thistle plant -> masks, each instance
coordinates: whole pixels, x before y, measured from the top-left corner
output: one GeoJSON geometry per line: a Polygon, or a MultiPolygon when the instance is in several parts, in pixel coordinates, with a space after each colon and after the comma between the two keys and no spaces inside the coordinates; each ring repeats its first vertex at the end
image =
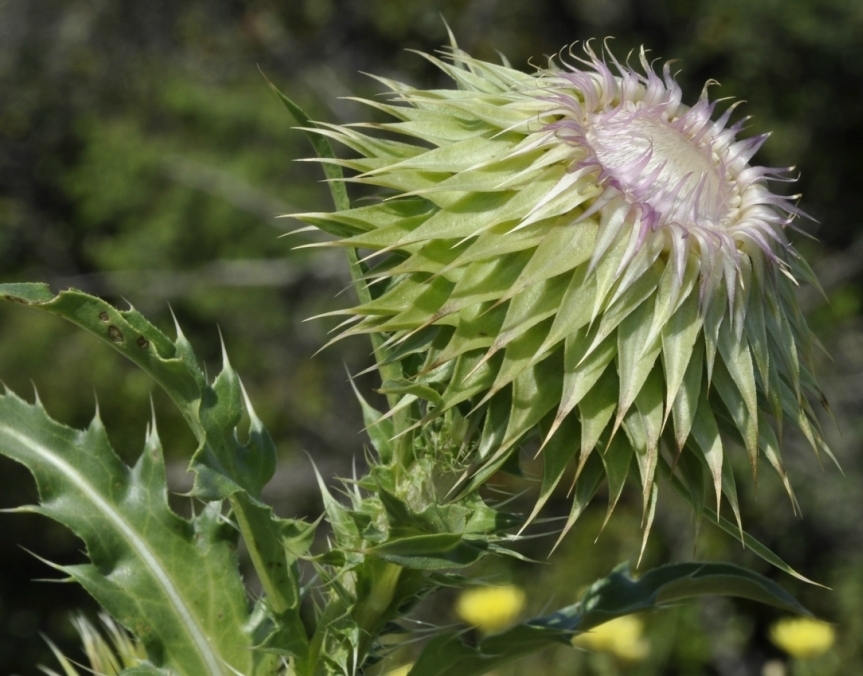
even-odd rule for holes
{"type": "Polygon", "coordinates": [[[406,621],[415,604],[441,588],[468,586],[463,570],[486,556],[521,556],[515,545],[568,469],[576,475],[568,531],[606,478],[612,511],[631,472],[642,491],[648,532],[662,475],[695,509],[786,573],[802,577],[741,528],[733,473],[723,455],[733,443],[747,451],[754,471],[761,454],[789,487],[778,452],[784,421],[801,429],[815,449],[828,452],[807,397],[821,397],[812,374],[812,339],[794,300],[792,284],[812,275],[782,233],[800,213],[791,199],[772,194],[765,185],[783,173],[747,165],[763,139],[736,141],[739,124],[726,129],[730,109],[716,122],[706,93],[689,109],[667,68],[660,78],[641,54],[642,72],[594,54],[531,74],[473,59],[453,45],[445,61],[427,56],[455,79],[458,89],[424,91],[384,79],[397,101],[373,104],[397,121],[344,126],[314,123],[288,98],[275,92],[314,144],[331,186],[336,210],[294,216],[337,237],[329,246],[345,246],[359,302],[339,336],[369,333],[389,410],[378,411],[357,391],[370,439],[369,471],[332,492],[320,477],[325,513],[318,522],[276,517],[260,493],[275,471],[275,447],[224,351],[222,371],[209,380],[178,324],[173,340],[132,308],[121,310],[77,290],[54,293],[42,284],[0,284],[0,296],[68,319],[129,358],[170,395],[198,442],[190,463],[198,506],[189,520],[168,507],[161,442],[153,419],[138,463],[129,469],[113,452],[98,414],[85,432],[52,421],[38,400],[31,404],[8,392],[0,398],[0,452],[30,468],[40,492],[38,512],[64,523],[84,541],[91,564],[54,567],[86,588],[132,639],[106,620],[114,649],[79,622],[90,655],[120,674],[295,675],[368,674],[399,645],[398,637],[428,638],[409,673],[413,676],[481,674],[621,617],[703,594],[738,595],[804,615],[807,611],[775,582],[729,563],[677,563],[631,577],[625,564],[591,586],[578,603],[505,629],[511,614],[470,641],[450,626],[412,634],[406,621]],[[512,469],[533,435],[545,469],[533,513],[516,515],[479,488],[498,470],[512,469]],[[240,538],[264,591],[250,602],[235,557],[240,538]],[[381,199],[354,208],[347,197],[349,181],[382,186],[381,199]],[[349,145],[360,157],[338,159],[328,139],[349,145]],[[737,525],[720,515],[721,494],[731,505],[737,525]],[[716,495],[715,509],[704,502],[708,489],[716,495]],[[327,545],[314,545],[319,530],[327,545]]]}
{"type": "Polygon", "coordinates": [[[754,477],[759,454],[767,459],[795,500],[778,451],[784,420],[800,429],[816,452],[827,450],[808,399],[825,400],[813,378],[812,336],[793,296],[798,278],[818,283],[783,233],[801,213],[790,198],[771,193],[766,182],[785,179],[783,170],[748,165],[768,135],[736,140],[745,119],[729,127],[733,104],[715,122],[707,84],[694,107],[687,107],[666,63],[661,78],[640,51],[641,70],[601,60],[588,44],[579,56],[528,75],[507,66],[478,61],[454,47],[447,62],[425,56],[456,81],[457,89],[425,91],[383,78],[396,104],[362,101],[394,118],[393,122],[344,126],[323,125],[314,130],[351,148],[362,156],[343,160],[324,159],[360,173],[347,180],[386,188],[380,203],[329,213],[300,214],[296,217],[340,236],[335,245],[369,249],[386,256],[365,276],[381,290],[374,298],[343,312],[356,321],[340,334],[378,333],[396,356],[412,356],[405,383],[384,383],[384,389],[428,401],[420,425],[457,406],[485,422],[470,458],[466,489],[473,490],[507,462],[527,435],[539,429],[545,468],[534,517],[574,456],[585,486],[576,496],[569,528],[605,473],[613,510],[633,458],[649,515],[655,506],[659,465],[678,466],[699,493],[703,481],[713,487],[717,513],[724,493],[739,521],[734,478],[723,459],[729,441],[746,449],[754,477]],[[400,140],[367,135],[364,128],[397,133],[400,140]]]}

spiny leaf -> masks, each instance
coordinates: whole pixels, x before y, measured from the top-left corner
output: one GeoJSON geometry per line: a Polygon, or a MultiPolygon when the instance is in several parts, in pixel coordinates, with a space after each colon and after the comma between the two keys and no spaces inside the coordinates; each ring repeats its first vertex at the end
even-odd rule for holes
{"type": "Polygon", "coordinates": [[[469,542],[458,533],[438,533],[409,536],[402,536],[369,550],[369,553],[401,566],[423,570],[433,570],[467,566],[479,560],[487,551],[483,541],[469,542]]]}
{"type": "Polygon", "coordinates": [[[594,583],[578,603],[561,609],[552,614],[534,619],[498,634],[483,639],[475,646],[465,645],[457,633],[442,634],[429,642],[410,671],[408,676],[479,676],[556,644],[569,644],[574,636],[615,618],[660,607],[683,600],[710,595],[735,596],[769,604],[789,612],[809,615],[808,611],[777,584],[755,573],[730,564],[714,563],[685,563],[666,566],[652,570],[634,581],[625,571],[626,565],[618,567],[611,575],[594,583]]]}
{"type": "MultiPolygon", "coordinates": [[[[805,577],[799,573],[766,546],[746,532],[740,532],[738,526],[716,512],[709,508],[704,508],[704,515],[708,520],[742,543],[744,547],[780,570],[804,582],[818,586],[823,586],[805,577]]],[[[659,469],[677,493],[688,503],[691,499],[691,493],[676,475],[671,475],[671,468],[664,458],[660,455],[659,469]]]]}
{"type": "Polygon", "coordinates": [[[355,395],[361,406],[365,425],[371,441],[383,464],[389,463],[392,458],[394,448],[392,440],[394,431],[391,418],[383,419],[383,414],[370,405],[360,393],[351,377],[350,383],[355,395]]]}
{"type": "Polygon", "coordinates": [[[209,507],[189,523],[169,511],[161,447],[154,432],[149,435],[145,449],[134,469],[127,468],[112,451],[100,421],[95,419],[88,430],[79,432],[52,421],[40,406],[31,406],[11,393],[0,397],[0,452],[28,467],[35,477],[41,495],[41,506],[28,508],[65,524],[84,540],[92,563],[57,567],[84,586],[112,615],[139,637],[155,665],[187,673],[228,676],[231,668],[250,674],[257,657],[251,651],[251,638],[243,628],[248,616],[245,594],[235,563],[231,531],[222,522],[217,508],[209,507]]]}
{"type": "Polygon", "coordinates": [[[235,430],[243,411],[243,394],[239,379],[224,355],[223,369],[212,385],[207,383],[194,355],[192,348],[179,329],[177,339],[173,342],[134,309],[119,311],[103,301],[78,291],[65,291],[45,301],[48,293],[46,285],[29,285],[22,291],[21,284],[12,290],[0,284],[0,294],[31,306],[63,317],[92,333],[136,363],[162,387],[175,403],[198,441],[199,447],[192,459],[192,469],[196,472],[195,489],[200,497],[210,500],[230,499],[244,537],[273,611],[278,614],[291,611],[298,616],[298,584],[292,561],[280,545],[283,522],[272,513],[272,509],[259,500],[261,487],[271,478],[275,465],[275,447],[246,399],[246,409],[251,422],[247,444],[240,444],[235,430]]]}

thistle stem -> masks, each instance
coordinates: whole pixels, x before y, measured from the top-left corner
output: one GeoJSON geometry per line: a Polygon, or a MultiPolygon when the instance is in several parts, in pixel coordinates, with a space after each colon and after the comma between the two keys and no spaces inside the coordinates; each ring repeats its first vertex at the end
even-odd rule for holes
{"type": "Polygon", "coordinates": [[[372,563],[371,587],[367,597],[356,607],[355,618],[358,626],[362,633],[360,641],[360,654],[364,655],[372,639],[377,636],[380,631],[390,618],[387,612],[391,607],[403,567],[376,559],[372,563]]]}

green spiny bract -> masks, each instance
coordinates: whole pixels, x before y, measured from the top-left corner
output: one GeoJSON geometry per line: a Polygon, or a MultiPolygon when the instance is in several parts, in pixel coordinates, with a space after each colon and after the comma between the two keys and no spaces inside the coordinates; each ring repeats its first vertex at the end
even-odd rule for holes
{"type": "Polygon", "coordinates": [[[448,62],[425,56],[455,80],[457,89],[423,90],[379,77],[395,94],[393,103],[362,101],[394,118],[394,122],[318,126],[311,130],[345,144],[360,157],[331,161],[358,173],[347,181],[384,188],[379,201],[335,213],[305,213],[295,217],[340,237],[334,245],[370,250],[379,258],[366,277],[375,298],[341,313],[350,316],[339,336],[381,333],[393,359],[401,359],[408,378],[384,385],[384,391],[427,401],[419,425],[455,407],[481,423],[472,448],[468,489],[477,486],[505,464],[530,431],[541,430],[545,473],[537,512],[575,458],[579,478],[570,526],[605,475],[612,510],[632,465],[650,515],[657,497],[657,471],[680,471],[700,512],[704,487],[726,495],[739,521],[734,479],[723,456],[730,442],[745,448],[754,474],[763,454],[794,498],[780,458],[778,436],[785,420],[801,430],[815,450],[828,450],[807,397],[823,398],[813,376],[812,337],[793,295],[797,277],[815,282],[810,270],[784,237],[784,229],[801,214],[791,200],[769,192],[766,181],[782,179],[782,172],[747,164],[767,136],[736,141],[742,122],[727,128],[733,105],[715,122],[706,89],[693,107],[681,105],[681,91],[666,66],[660,78],[641,53],[642,74],[612,59],[614,71],[587,46],[579,66],[552,64],[532,75],[474,59],[453,46],[448,62]]]}
{"type": "MultiPolygon", "coordinates": [[[[309,664],[325,664],[336,673],[354,674],[357,655],[367,656],[365,665],[373,664],[393,651],[394,644],[384,639],[388,634],[401,634],[407,631],[399,622],[419,600],[441,587],[458,585],[461,578],[445,571],[470,565],[489,554],[518,555],[505,547],[513,539],[504,533],[522,521],[488,507],[476,491],[444,504],[442,497],[452,483],[437,461],[461,437],[458,414],[442,416],[416,435],[409,471],[397,462],[373,465],[365,478],[344,483],[343,499],[337,500],[320,480],[327,520],[332,529],[330,550],[312,560],[319,580],[324,583],[321,608],[316,619],[318,627],[309,652],[309,664]]],[[[381,446],[389,440],[371,435],[379,457],[388,454],[381,446]]],[[[368,404],[360,397],[361,404],[371,413],[368,404]]]]}

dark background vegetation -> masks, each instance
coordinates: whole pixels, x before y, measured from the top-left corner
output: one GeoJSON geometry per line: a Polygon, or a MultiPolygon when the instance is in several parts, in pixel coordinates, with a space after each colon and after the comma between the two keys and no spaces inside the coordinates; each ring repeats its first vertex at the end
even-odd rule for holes
{"type": "MultiPolygon", "coordinates": [[[[794,517],[780,487],[764,471],[744,502],[747,528],[803,573],[833,588],[832,593],[780,575],[705,525],[694,556],[740,562],[774,577],[836,626],[840,641],[817,665],[817,674],[863,673],[863,406],[863,323],[861,317],[863,178],[863,4],[858,0],[465,0],[0,0],[0,281],[47,281],[56,289],[73,286],[136,306],[169,333],[173,330],[169,305],[210,369],[219,367],[219,326],[234,364],[278,444],[283,461],[270,494],[282,514],[316,514],[320,508],[305,450],[328,476],[347,473],[362,450],[361,424],[346,378],[371,363],[367,344],[349,340],[314,356],[332,323],[302,320],[350,302],[339,294],[349,283],[339,252],[291,249],[312,239],[277,237],[294,226],[276,214],[330,208],[316,165],[294,162],[311,151],[265,84],[258,68],[318,119],[336,122],[369,119],[369,110],[339,96],[373,96],[381,89],[360,70],[427,86],[446,85],[440,73],[409,49],[431,52],[447,41],[443,16],[465,50],[493,61],[501,51],[517,68],[540,63],[572,41],[612,35],[618,56],[644,43],[656,57],[679,59],[679,79],[691,104],[709,77],[720,81],[712,96],[744,98],[751,120],[747,133],[775,132],[755,161],[772,166],[798,166],[803,208],[817,220],[804,226],[818,241],[795,237],[821,276],[831,303],[803,288],[800,297],[833,361],[823,360],[822,377],[839,425],[824,420],[844,475],[823,458],[823,467],[790,435],[785,450],[805,518],[794,517]]],[[[152,398],[171,464],[171,487],[179,493],[189,485],[182,472],[194,444],[168,403],[141,372],[70,325],[20,307],[0,305],[0,377],[8,387],[30,398],[34,384],[51,415],[72,426],[85,426],[97,400],[117,451],[131,461],[141,447],[152,398]]],[[[38,516],[0,514],[0,673],[37,674],[36,663],[54,664],[40,631],[80,659],[68,617],[71,610],[95,611],[92,601],[75,586],[33,582],[58,575],[25,550],[59,563],[81,562],[80,543],[64,529],[38,516]]],[[[765,636],[777,613],[751,604],[715,600],[645,617],[653,649],[646,663],[630,667],[561,651],[535,659],[511,673],[618,673],[740,676],[761,674],[766,661],[782,657],[765,636]]],[[[536,567],[487,566],[478,573],[527,586],[532,611],[572,601],[582,586],[638,552],[640,512],[634,494],[594,545],[605,507],[597,506],[547,563],[536,567]]],[[[667,494],[647,550],[645,566],[693,557],[692,528],[684,507],[667,494]]],[[[0,458],[0,508],[35,500],[31,479],[21,468],[0,458]]],[[[442,623],[453,620],[446,596],[425,610],[442,623]]],[[[539,540],[532,553],[544,561],[551,541],[539,540]]],[[[357,381],[368,392],[376,385],[371,375],[357,381]]],[[[566,510],[564,497],[548,514],[566,510]]]]}

